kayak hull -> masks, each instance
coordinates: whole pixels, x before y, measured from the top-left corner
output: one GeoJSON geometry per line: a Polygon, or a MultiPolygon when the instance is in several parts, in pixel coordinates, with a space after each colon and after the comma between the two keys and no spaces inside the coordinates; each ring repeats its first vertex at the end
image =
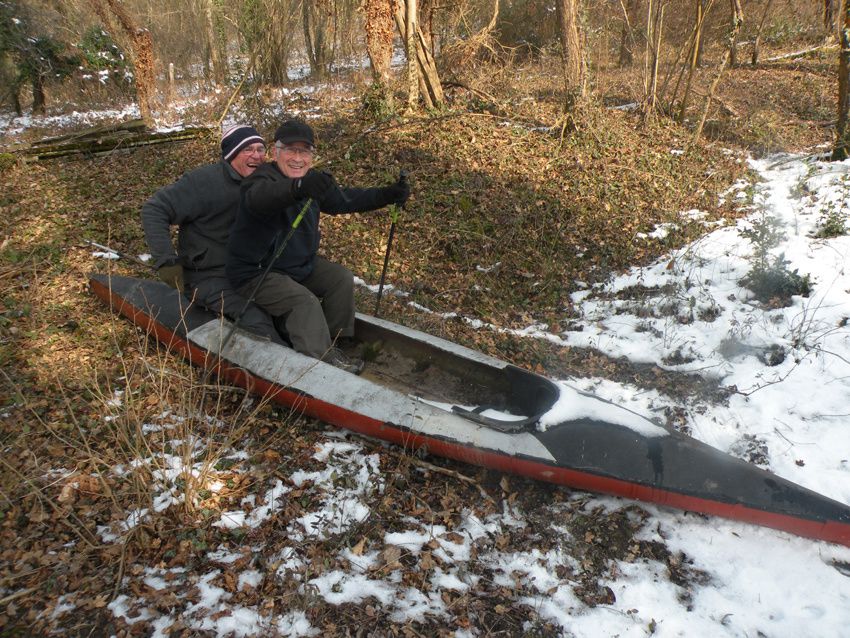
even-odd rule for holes
{"type": "Polygon", "coordinates": [[[591,416],[574,418],[543,428],[540,424],[559,399],[559,386],[543,377],[450,342],[379,319],[357,314],[356,336],[367,348],[376,343],[380,353],[359,377],[238,330],[226,341],[230,324],[189,303],[185,297],[160,282],[115,276],[91,275],[90,288],[96,296],[172,350],[197,365],[210,368],[222,378],[316,419],[410,449],[543,481],[769,527],[801,536],[850,546],[850,507],[722,452],[692,438],[649,423],[641,429],[591,416]],[[494,407],[495,417],[480,409],[481,402],[494,407]]]}

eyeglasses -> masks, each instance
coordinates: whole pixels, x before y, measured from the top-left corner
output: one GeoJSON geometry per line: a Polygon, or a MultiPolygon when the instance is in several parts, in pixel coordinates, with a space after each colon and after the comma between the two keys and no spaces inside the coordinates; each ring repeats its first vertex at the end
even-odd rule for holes
{"type": "Polygon", "coordinates": [[[240,150],[240,154],[246,155],[246,156],[250,155],[255,154],[265,155],[266,151],[265,145],[251,145],[253,146],[248,146],[240,150]]]}
{"type": "Polygon", "coordinates": [[[315,154],[315,149],[288,145],[279,142],[274,145],[283,153],[292,156],[303,156],[308,159],[312,158],[315,154]]]}

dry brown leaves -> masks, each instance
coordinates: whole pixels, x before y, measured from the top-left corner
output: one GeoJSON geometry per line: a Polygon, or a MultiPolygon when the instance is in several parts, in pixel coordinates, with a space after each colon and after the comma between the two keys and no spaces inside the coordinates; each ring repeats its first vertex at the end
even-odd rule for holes
{"type": "MultiPolygon", "coordinates": [[[[523,586],[497,587],[483,567],[480,592],[444,592],[451,619],[412,627],[394,623],[375,601],[335,607],[305,593],[298,584],[315,572],[343,566],[336,551],[344,545],[357,557],[379,551],[378,572],[391,572],[412,586],[425,586],[422,574],[441,568],[441,543],[453,543],[465,507],[482,517],[518,502],[543,530],[552,504],[570,499],[566,491],[440,461],[458,475],[418,468],[403,454],[377,447],[388,489],[368,502],[373,516],[345,537],[311,542],[301,549],[310,559],[297,573],[240,586],[237,571],[250,567],[274,573],[283,562],[275,557],[289,545],[283,529],[324,495],[308,483],[293,490],[275,521],[252,531],[212,528],[203,511],[237,506],[242,496],[289,475],[280,465],[311,469],[317,425],[299,421],[297,435],[277,437],[274,449],[251,441],[251,472],[222,474],[233,485],[192,512],[169,510],[145,521],[118,544],[100,543],[97,526],[117,526],[137,502],[132,480],[106,479],[107,437],[93,455],[71,443],[77,429],[106,434],[103,412],[82,379],[95,379],[109,388],[126,373],[125,365],[143,365],[157,348],[140,344],[129,324],[116,320],[85,292],[86,272],[108,268],[81,242],[86,236],[131,254],[146,252],[137,213],[147,196],[188,169],[218,157],[214,142],[193,141],[92,158],[73,158],[10,168],[2,173],[0,232],[0,355],[4,401],[0,430],[5,447],[0,508],[0,634],[44,634],[63,625],[67,632],[128,635],[148,629],[144,622],[128,627],[106,608],[117,592],[130,592],[151,609],[166,615],[187,592],[193,601],[210,547],[243,553],[213,580],[219,587],[270,616],[298,603],[324,635],[343,635],[352,627],[366,627],[388,635],[443,635],[472,626],[515,636],[530,624],[545,635],[547,629],[531,609],[513,603],[523,586]],[[446,527],[446,534],[428,542],[416,556],[383,541],[386,532],[403,529],[409,517],[446,527]],[[155,590],[142,582],[149,569],[155,569],[165,586],[155,590]],[[54,612],[64,604],[75,605],[73,627],[54,612]]],[[[516,83],[517,68],[483,70],[477,91],[454,90],[452,107],[458,111],[371,128],[352,103],[334,98],[330,114],[316,121],[329,167],[344,185],[368,186],[390,182],[402,167],[410,170],[414,194],[398,226],[388,280],[411,297],[384,296],[383,315],[542,372],[606,376],[673,393],[715,392],[695,381],[609,359],[594,352],[575,352],[479,329],[410,308],[411,299],[437,312],[454,312],[505,327],[524,327],[533,322],[569,325],[569,294],[576,279],[592,282],[624,267],[657,257],[671,245],[636,241],[634,236],[681,210],[699,206],[718,219],[733,214],[715,207],[716,197],[741,169],[715,146],[697,146],[675,160],[669,149],[682,147],[688,131],[670,125],[642,130],[636,115],[591,108],[578,131],[561,135],[558,96],[549,67],[529,63],[516,83]]],[[[823,73],[807,74],[803,62],[729,73],[721,96],[745,121],[714,121],[709,131],[718,139],[753,140],[759,122],[767,129],[782,120],[788,142],[823,138],[829,131],[817,122],[831,117],[830,79],[823,73]]],[[[564,566],[558,576],[574,583],[588,604],[608,604],[613,592],[601,585],[617,560],[659,559],[682,586],[701,577],[684,559],[631,536],[641,516],[581,512],[581,501],[565,504],[564,518],[571,517],[578,571],[564,566]]],[[[384,214],[326,218],[323,251],[374,284],[380,273],[389,223],[384,214]]],[[[554,541],[529,528],[482,539],[470,551],[543,549],[554,541]]],[[[611,70],[600,70],[600,85],[623,102],[632,97],[628,83],[611,70]]],[[[260,440],[277,433],[282,418],[267,411],[255,424],[260,440]]],[[[141,400],[151,414],[167,406],[153,392],[141,400]]],[[[682,243],[701,231],[694,226],[669,241],[682,243]]],[[[370,311],[375,297],[359,292],[360,307],[370,311]]],[[[178,619],[170,629],[175,636],[192,633],[178,619]]],[[[140,274],[133,266],[111,264],[121,274],[140,274]]]]}

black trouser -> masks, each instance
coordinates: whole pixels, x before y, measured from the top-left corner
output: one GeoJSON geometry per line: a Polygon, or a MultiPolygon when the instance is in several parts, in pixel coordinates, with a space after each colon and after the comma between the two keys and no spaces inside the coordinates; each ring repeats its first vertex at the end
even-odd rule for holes
{"type": "MultiPolygon", "coordinates": [[[[200,305],[231,320],[235,320],[245,307],[247,299],[235,291],[234,292],[222,269],[199,271],[185,270],[186,295],[200,305]]],[[[259,335],[279,344],[288,345],[276,330],[271,317],[255,304],[250,303],[239,321],[239,327],[249,332],[259,335]]]]}

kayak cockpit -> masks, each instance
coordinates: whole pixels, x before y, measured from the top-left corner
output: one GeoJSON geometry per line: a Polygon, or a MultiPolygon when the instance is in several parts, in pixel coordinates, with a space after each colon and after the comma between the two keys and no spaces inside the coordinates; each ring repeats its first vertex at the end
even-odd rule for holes
{"type": "Polygon", "coordinates": [[[534,424],[558,399],[559,391],[555,384],[545,378],[449,341],[370,316],[358,314],[355,329],[360,354],[367,362],[362,376],[373,382],[447,410],[480,424],[505,432],[520,431],[534,424]]]}

